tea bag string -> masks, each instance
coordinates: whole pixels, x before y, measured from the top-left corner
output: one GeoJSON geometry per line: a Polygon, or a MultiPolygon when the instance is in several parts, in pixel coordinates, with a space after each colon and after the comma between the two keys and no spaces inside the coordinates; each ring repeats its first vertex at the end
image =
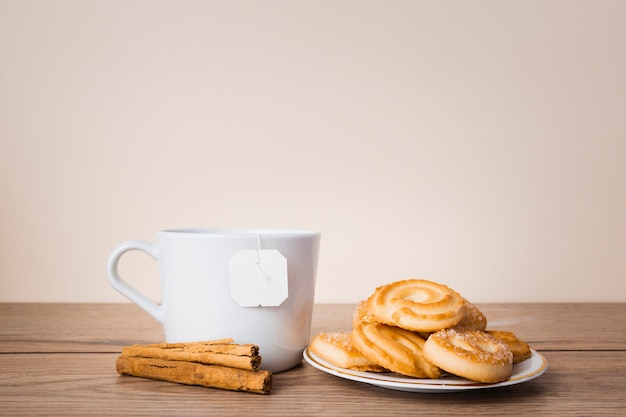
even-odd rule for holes
{"type": "Polygon", "coordinates": [[[261,238],[259,234],[257,234],[257,248],[256,253],[257,257],[256,266],[259,273],[263,278],[267,280],[270,276],[263,270],[261,266],[260,251],[262,250],[261,245],[261,238]]]}

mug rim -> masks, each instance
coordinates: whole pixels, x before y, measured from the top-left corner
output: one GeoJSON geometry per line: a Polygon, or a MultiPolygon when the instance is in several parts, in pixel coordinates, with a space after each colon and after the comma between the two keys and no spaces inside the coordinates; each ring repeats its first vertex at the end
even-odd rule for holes
{"type": "Polygon", "coordinates": [[[321,233],[313,230],[300,229],[266,228],[175,228],[158,231],[163,234],[198,236],[202,235],[207,236],[236,237],[262,235],[271,236],[319,236],[321,233]]]}

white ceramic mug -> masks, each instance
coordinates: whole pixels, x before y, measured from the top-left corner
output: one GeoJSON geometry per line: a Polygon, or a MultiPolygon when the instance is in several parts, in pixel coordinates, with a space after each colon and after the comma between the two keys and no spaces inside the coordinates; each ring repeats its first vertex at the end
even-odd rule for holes
{"type": "Polygon", "coordinates": [[[319,247],[320,234],[314,231],[262,229],[183,229],[158,231],[155,243],[139,240],[132,240],[121,243],[111,252],[107,267],[108,278],[113,287],[163,324],[166,342],[183,342],[233,338],[236,343],[251,343],[259,346],[262,359],[262,369],[278,372],[292,368],[302,362],[302,352],[309,342],[319,247]],[[118,273],[118,263],[122,255],[131,250],[143,251],[159,262],[161,281],[161,303],[157,304],[123,280],[118,273]]]}

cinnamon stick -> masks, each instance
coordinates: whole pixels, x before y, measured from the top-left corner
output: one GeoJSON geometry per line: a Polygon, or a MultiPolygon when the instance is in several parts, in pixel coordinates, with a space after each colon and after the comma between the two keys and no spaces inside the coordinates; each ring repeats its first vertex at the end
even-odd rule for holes
{"type": "Polygon", "coordinates": [[[231,339],[225,339],[226,341],[216,341],[185,343],[163,343],[147,345],[136,345],[122,348],[122,356],[150,358],[168,360],[175,360],[233,367],[243,369],[254,370],[258,369],[261,363],[261,356],[258,355],[259,351],[258,346],[250,344],[239,345],[230,343],[231,339]]]}
{"type": "Polygon", "coordinates": [[[208,365],[184,361],[134,357],[121,355],[116,362],[116,371],[121,374],[161,380],[190,385],[194,385],[262,394],[270,394],[272,382],[272,372],[261,370],[256,371],[215,365],[208,365]]]}

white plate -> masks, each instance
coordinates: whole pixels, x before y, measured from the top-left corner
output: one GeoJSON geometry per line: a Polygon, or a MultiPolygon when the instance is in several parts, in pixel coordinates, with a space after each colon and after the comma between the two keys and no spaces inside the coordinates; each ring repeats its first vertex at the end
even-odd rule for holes
{"type": "Polygon", "coordinates": [[[513,366],[511,377],[505,381],[491,384],[480,383],[452,375],[447,374],[438,379],[422,379],[407,377],[393,373],[379,373],[355,371],[335,366],[315,355],[307,348],[303,353],[304,359],[314,367],[329,374],[346,379],[365,383],[389,389],[413,392],[454,392],[470,390],[493,388],[514,385],[529,381],[538,377],[546,371],[548,365],[546,358],[535,350],[531,350],[532,354],[530,358],[513,366]]]}

